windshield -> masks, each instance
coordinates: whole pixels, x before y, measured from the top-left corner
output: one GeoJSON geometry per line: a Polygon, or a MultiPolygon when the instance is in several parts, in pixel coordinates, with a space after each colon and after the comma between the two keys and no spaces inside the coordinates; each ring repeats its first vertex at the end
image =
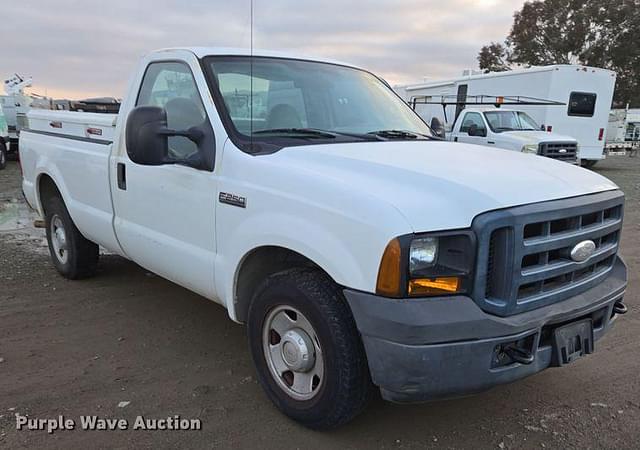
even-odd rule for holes
{"type": "Polygon", "coordinates": [[[278,58],[254,57],[252,65],[249,57],[225,56],[221,57],[209,57],[205,61],[236,135],[254,142],[271,142],[275,139],[302,140],[298,145],[322,140],[339,142],[381,139],[401,139],[432,138],[431,129],[381,80],[366,71],[333,64],[278,58]]]}
{"type": "Polygon", "coordinates": [[[540,128],[536,122],[530,116],[523,112],[519,111],[492,111],[484,113],[488,123],[494,132],[515,131],[513,130],[533,131],[540,130],[540,128]]]}

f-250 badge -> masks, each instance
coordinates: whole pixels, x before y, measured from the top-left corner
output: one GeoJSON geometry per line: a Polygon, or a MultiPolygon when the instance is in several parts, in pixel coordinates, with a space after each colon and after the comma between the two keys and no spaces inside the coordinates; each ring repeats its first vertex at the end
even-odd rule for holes
{"type": "Polygon", "coordinates": [[[246,198],[244,197],[233,194],[222,192],[220,192],[219,197],[219,202],[222,203],[243,208],[246,208],[246,198]]]}

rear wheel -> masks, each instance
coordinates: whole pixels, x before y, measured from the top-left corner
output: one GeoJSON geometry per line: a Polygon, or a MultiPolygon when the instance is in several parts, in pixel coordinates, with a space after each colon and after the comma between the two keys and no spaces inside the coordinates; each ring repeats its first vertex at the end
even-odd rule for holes
{"type": "Polygon", "coordinates": [[[98,245],[86,239],[79,231],[73,222],[62,200],[58,197],[53,197],[46,202],[45,211],[45,221],[48,244],[53,264],[61,275],[70,279],[76,279],[88,277],[94,274],[97,266],[99,251],[98,245]]]}
{"type": "Polygon", "coordinates": [[[316,429],[334,428],[351,420],[365,407],[372,389],[365,352],[351,313],[339,287],[323,273],[309,269],[293,269],[270,276],[257,291],[250,307],[248,319],[248,337],[252,356],[258,372],[259,381],[274,404],[286,415],[308,427],[316,429]]]}
{"type": "Polygon", "coordinates": [[[7,148],[5,143],[4,142],[0,142],[0,170],[5,168],[6,167],[7,155],[7,148]]]}

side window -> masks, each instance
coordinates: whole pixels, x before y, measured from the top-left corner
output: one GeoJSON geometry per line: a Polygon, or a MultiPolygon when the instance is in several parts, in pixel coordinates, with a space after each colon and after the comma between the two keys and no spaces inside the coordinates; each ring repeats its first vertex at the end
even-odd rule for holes
{"type": "Polygon", "coordinates": [[[464,133],[468,133],[469,129],[472,125],[476,125],[479,130],[483,130],[486,128],[483,119],[479,113],[467,113],[464,118],[460,130],[460,132],[464,133]]]}
{"type": "MultiPolygon", "coordinates": [[[[186,130],[195,126],[201,126],[207,119],[204,107],[192,73],[187,64],[176,62],[160,62],[150,64],[145,73],[137,100],[136,106],[156,106],[164,108],[167,114],[167,127],[176,130],[186,130]]],[[[186,137],[178,136],[170,136],[168,140],[170,156],[177,159],[185,159],[198,151],[197,145],[186,137]]]]}
{"type": "Polygon", "coordinates": [[[597,96],[595,93],[572,92],[569,99],[568,114],[569,116],[592,117],[594,114],[597,96]]]}

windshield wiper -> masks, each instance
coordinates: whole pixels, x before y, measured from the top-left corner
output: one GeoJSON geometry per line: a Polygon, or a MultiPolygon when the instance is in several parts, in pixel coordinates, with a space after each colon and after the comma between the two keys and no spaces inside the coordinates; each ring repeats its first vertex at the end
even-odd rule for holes
{"type": "Polygon", "coordinates": [[[367,134],[334,131],[312,128],[280,128],[278,129],[266,129],[253,132],[253,134],[266,134],[287,135],[287,137],[316,138],[325,138],[348,137],[369,141],[377,141],[382,139],[374,135],[367,134]]]}
{"type": "Polygon", "coordinates": [[[411,132],[404,130],[390,129],[388,130],[383,130],[373,131],[366,134],[377,136],[386,139],[416,139],[423,138],[431,140],[437,140],[431,136],[424,134],[416,132],[411,132]]]}
{"type": "Polygon", "coordinates": [[[310,128],[276,128],[274,129],[266,129],[252,132],[255,134],[271,134],[286,135],[294,137],[297,136],[303,137],[326,138],[333,138],[337,137],[337,134],[332,132],[310,128]]]}

